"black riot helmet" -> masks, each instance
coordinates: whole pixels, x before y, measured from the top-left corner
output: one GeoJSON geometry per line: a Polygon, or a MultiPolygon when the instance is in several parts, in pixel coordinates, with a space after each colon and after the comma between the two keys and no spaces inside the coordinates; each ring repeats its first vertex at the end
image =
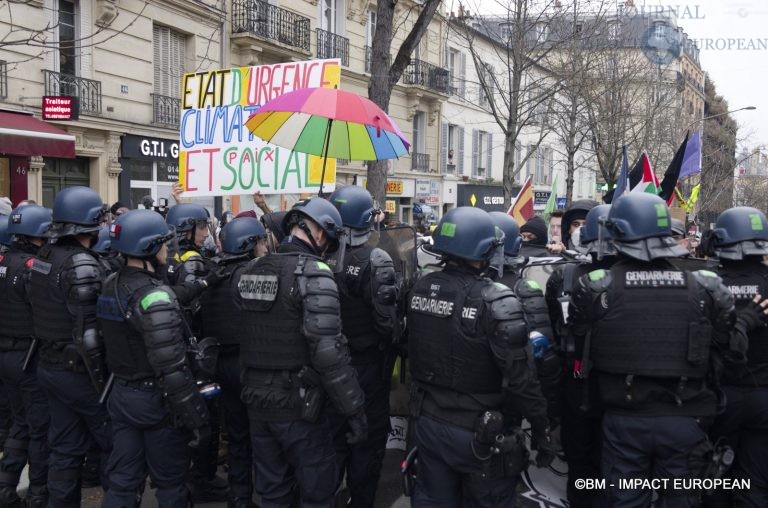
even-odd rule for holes
{"type": "Polygon", "coordinates": [[[741,260],[746,256],[761,256],[768,255],[768,222],[763,212],[751,207],[736,207],[727,210],[720,214],[717,220],[712,234],[715,254],[720,258],[731,260],[741,260]]]}
{"type": "Polygon", "coordinates": [[[51,229],[52,235],[56,237],[70,236],[87,233],[95,233],[101,228],[101,224],[108,209],[96,191],[88,187],[76,186],[63,189],[56,195],[52,211],[52,219],[53,225],[51,229]]]}
{"type": "MultiPolygon", "coordinates": [[[[301,226],[303,219],[307,218],[318,225],[327,235],[329,242],[326,252],[334,252],[339,248],[341,239],[344,235],[343,224],[341,217],[337,209],[328,200],[318,197],[311,198],[299,201],[287,212],[283,220],[283,228],[289,235],[293,226],[297,225],[301,226]]],[[[311,240],[311,235],[307,232],[307,233],[311,240]]],[[[319,250],[317,246],[312,246],[319,250]]]]}
{"type": "Polygon", "coordinates": [[[586,220],[587,213],[599,204],[595,201],[590,199],[574,200],[564,213],[561,222],[561,234],[562,242],[567,248],[575,247],[568,244],[571,236],[570,231],[571,223],[576,220],[586,220]]]}
{"type": "Polygon", "coordinates": [[[210,217],[208,212],[203,206],[192,203],[180,203],[170,208],[166,216],[166,220],[167,224],[173,226],[178,234],[185,233],[194,230],[198,224],[203,223],[208,224],[210,217]]]}
{"type": "Polygon", "coordinates": [[[375,210],[372,197],[366,189],[355,185],[348,185],[335,190],[328,199],[339,211],[346,234],[346,240],[349,246],[356,246],[364,244],[368,240],[375,215],[375,210]]]}
{"type": "Polygon", "coordinates": [[[137,209],[121,214],[110,226],[110,249],[126,256],[144,259],[151,259],[159,252],[163,244],[173,238],[175,232],[173,226],[167,224],[161,215],[153,210],[137,209]]]}
{"type": "Polygon", "coordinates": [[[496,227],[500,228],[504,234],[504,253],[506,257],[518,257],[522,242],[522,238],[520,234],[520,228],[516,221],[508,214],[500,211],[489,212],[489,215],[493,221],[496,227]]]}
{"type": "Polygon", "coordinates": [[[251,253],[259,240],[267,239],[267,231],[258,219],[250,217],[241,217],[230,220],[221,230],[219,236],[223,252],[227,254],[239,255],[251,253]]]}
{"type": "Polygon", "coordinates": [[[99,232],[97,241],[96,242],[91,249],[102,257],[110,255],[111,247],[110,227],[103,227],[99,232]]]}
{"type": "Polygon", "coordinates": [[[38,205],[30,204],[21,206],[12,211],[8,219],[8,234],[19,237],[24,236],[41,238],[46,237],[52,222],[52,210],[38,205]]]}
{"type": "Polygon", "coordinates": [[[671,219],[670,212],[664,200],[657,195],[641,192],[631,192],[620,197],[611,205],[606,224],[613,238],[613,242],[618,252],[629,257],[644,261],[650,261],[657,258],[678,257],[687,255],[688,251],[677,243],[671,236],[671,219]]]}
{"type": "Polygon", "coordinates": [[[434,243],[431,249],[447,258],[453,258],[461,260],[486,262],[501,272],[504,262],[503,258],[504,250],[504,232],[494,224],[493,220],[489,214],[483,210],[474,207],[462,206],[450,210],[442,217],[433,235],[434,243]]]}

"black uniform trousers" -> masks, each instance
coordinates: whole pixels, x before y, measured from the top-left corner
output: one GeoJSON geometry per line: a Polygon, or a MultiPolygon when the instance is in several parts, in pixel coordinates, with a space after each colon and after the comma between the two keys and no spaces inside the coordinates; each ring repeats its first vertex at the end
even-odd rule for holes
{"type": "Polygon", "coordinates": [[[368,437],[364,442],[350,446],[346,441],[346,434],[349,430],[346,416],[333,412],[329,417],[334,436],[334,442],[340,474],[339,483],[346,472],[351,499],[350,506],[356,508],[373,508],[390,428],[389,415],[389,402],[392,367],[391,360],[385,351],[379,351],[378,357],[367,363],[356,363],[353,353],[352,367],[356,370],[358,381],[365,395],[365,411],[368,423],[368,437]]]}
{"type": "Polygon", "coordinates": [[[47,481],[48,459],[49,454],[47,437],[49,421],[48,399],[38,384],[37,375],[37,362],[33,359],[26,372],[22,369],[27,351],[0,351],[0,375],[13,415],[13,423],[10,429],[9,437],[5,444],[4,456],[0,462],[0,486],[16,487],[23,469],[29,462],[29,477],[30,485],[44,487],[47,481]]]}
{"type": "Polygon", "coordinates": [[[562,379],[562,395],[561,442],[568,468],[567,498],[572,508],[595,508],[605,506],[604,492],[594,489],[577,489],[574,482],[579,479],[601,479],[601,475],[602,409],[593,405],[599,403],[596,397],[591,397],[593,406],[582,409],[582,405],[588,403],[585,399],[585,384],[591,381],[574,378],[571,372],[567,372],[562,379]]]}
{"type": "MultiPolygon", "coordinates": [[[[708,439],[696,418],[688,416],[627,416],[607,412],[603,418],[603,436],[602,459],[603,476],[606,480],[610,507],[615,508],[649,508],[654,490],[648,488],[636,489],[621,488],[620,480],[633,479],[678,479],[697,477],[697,472],[691,471],[689,461],[692,451],[708,439]]],[[[668,489],[656,491],[660,498],[656,506],[667,508],[686,508],[699,506],[698,497],[699,493],[672,489],[671,482],[668,489]]]]}
{"type": "Polygon", "coordinates": [[[227,458],[229,467],[228,476],[230,491],[230,497],[235,499],[244,498],[251,499],[253,490],[253,466],[247,405],[241,400],[242,384],[240,378],[240,362],[238,353],[223,350],[218,357],[216,378],[222,389],[220,402],[223,409],[225,427],[228,439],[228,454],[227,458]]]}
{"type": "Polygon", "coordinates": [[[705,503],[709,507],[768,507],[768,387],[746,387],[724,386],[727,403],[724,413],[718,416],[709,432],[713,442],[724,436],[735,452],[735,461],[732,471],[726,475],[735,478],[750,480],[750,489],[717,492],[705,503]]]}
{"type": "Polygon", "coordinates": [[[423,414],[415,422],[415,444],[418,448],[418,470],[415,491],[412,498],[411,506],[417,508],[457,508],[462,507],[485,508],[513,508],[515,504],[515,493],[518,477],[484,478],[480,476],[484,469],[484,462],[478,458],[473,450],[474,433],[463,428],[441,422],[423,414]]]}
{"type": "Polygon", "coordinates": [[[172,418],[165,406],[160,390],[152,383],[127,382],[116,378],[107,404],[112,421],[114,444],[106,467],[109,480],[109,489],[106,493],[102,506],[109,508],[132,507],[143,488],[148,473],[155,487],[158,506],[185,508],[188,502],[188,492],[185,480],[189,462],[188,443],[191,437],[188,431],[174,427],[172,418]]]}
{"type": "Polygon", "coordinates": [[[327,418],[323,415],[314,423],[298,420],[268,422],[251,419],[250,428],[255,470],[255,487],[261,498],[261,508],[293,508],[300,496],[302,508],[328,508],[332,504],[337,485],[338,471],[333,444],[327,418]]]}

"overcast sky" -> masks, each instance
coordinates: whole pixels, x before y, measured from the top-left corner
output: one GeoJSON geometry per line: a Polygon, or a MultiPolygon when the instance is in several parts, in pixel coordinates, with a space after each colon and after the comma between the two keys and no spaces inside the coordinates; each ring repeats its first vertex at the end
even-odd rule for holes
{"type": "MultiPolygon", "coordinates": [[[[759,146],[768,147],[768,52],[768,0],[634,0],[635,8],[655,9],[661,5],[666,11],[671,8],[679,13],[678,22],[692,38],[698,41],[701,65],[715,83],[718,93],[726,98],[731,110],[754,105],[758,110],[737,112],[733,114],[740,126],[738,138],[745,140],[740,144],[753,148],[759,146]]],[[[457,13],[460,2],[469,7],[471,11],[485,14],[505,12],[510,0],[446,0],[445,7],[457,13]]],[[[612,11],[627,0],[604,0],[612,11]]],[[[553,0],[532,0],[551,7],[553,0]]],[[[572,0],[560,0],[564,6],[571,4],[572,0]]]]}
{"type": "MultiPolygon", "coordinates": [[[[750,147],[762,146],[768,147],[768,62],[768,0],[672,0],[659,2],[647,1],[648,5],[673,5],[687,6],[692,16],[688,19],[679,19],[679,23],[692,38],[697,40],[701,53],[701,65],[715,83],[718,93],[726,98],[731,110],[750,105],[758,108],[754,111],[741,111],[733,115],[740,124],[739,139],[749,135],[744,144],[750,147]]],[[[636,0],[636,5],[642,4],[636,0]]]]}

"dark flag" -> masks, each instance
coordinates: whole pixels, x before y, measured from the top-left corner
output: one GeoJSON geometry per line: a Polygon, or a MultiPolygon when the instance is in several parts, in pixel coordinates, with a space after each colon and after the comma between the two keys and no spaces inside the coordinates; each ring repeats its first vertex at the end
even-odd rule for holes
{"type": "MultiPolygon", "coordinates": [[[[628,184],[623,192],[629,192],[639,184],[643,176],[643,158],[641,153],[641,157],[636,162],[629,173],[628,184]]],[[[605,204],[610,204],[618,188],[621,177],[621,171],[617,182],[616,187],[605,194],[602,199],[605,204]]],[[[626,145],[623,148],[622,171],[625,164],[628,164],[626,145]]]]}
{"type": "Polygon", "coordinates": [[[687,142],[688,142],[689,132],[687,132],[684,140],[677,150],[665,173],[660,186],[659,196],[666,201],[669,206],[674,196],[674,190],[677,184],[684,158],[687,142]]]}

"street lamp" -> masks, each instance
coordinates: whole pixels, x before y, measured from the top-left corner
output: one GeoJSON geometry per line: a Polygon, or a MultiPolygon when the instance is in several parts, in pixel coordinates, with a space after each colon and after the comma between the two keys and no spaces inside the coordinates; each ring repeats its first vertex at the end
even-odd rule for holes
{"type": "Polygon", "coordinates": [[[747,106],[744,107],[713,115],[703,117],[694,121],[690,123],[683,129],[687,131],[690,127],[706,120],[723,116],[733,113],[746,110],[750,111],[758,109],[754,106],[747,106]]]}

